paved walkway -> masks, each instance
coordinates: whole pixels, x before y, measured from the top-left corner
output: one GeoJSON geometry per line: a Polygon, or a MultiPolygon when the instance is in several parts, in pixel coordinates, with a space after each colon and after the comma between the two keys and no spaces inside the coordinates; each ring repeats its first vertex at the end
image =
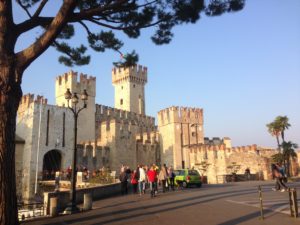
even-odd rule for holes
{"type": "MultiPolygon", "coordinates": [[[[94,202],[93,206],[93,210],[86,212],[77,214],[44,219],[36,221],[26,222],[23,224],[30,225],[61,225],[70,224],[95,225],[102,224],[143,225],[197,225],[201,224],[210,225],[234,225],[238,224],[247,225],[300,225],[300,218],[290,218],[289,211],[288,193],[274,192],[270,189],[273,187],[273,182],[241,182],[221,185],[204,185],[203,188],[193,188],[160,194],[156,197],[151,199],[149,194],[141,196],[136,195],[120,196],[94,202]],[[262,185],[265,219],[261,221],[260,216],[259,202],[257,189],[258,185],[262,185]]],[[[297,193],[299,197],[300,183],[288,184],[299,189],[297,193]]],[[[299,205],[300,207],[300,201],[298,197],[299,205]]]]}

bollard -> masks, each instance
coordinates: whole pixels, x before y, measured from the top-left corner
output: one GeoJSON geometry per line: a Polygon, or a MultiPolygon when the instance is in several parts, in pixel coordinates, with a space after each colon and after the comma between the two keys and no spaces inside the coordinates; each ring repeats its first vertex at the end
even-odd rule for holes
{"type": "Polygon", "coordinates": [[[53,216],[57,216],[58,212],[57,211],[57,205],[58,199],[57,197],[53,197],[51,198],[50,199],[50,216],[55,217],[53,216]]]}
{"type": "Polygon", "coordinates": [[[92,194],[90,193],[84,193],[84,202],[83,209],[84,211],[89,210],[93,209],[92,208],[92,194]]]}
{"type": "Polygon", "coordinates": [[[289,195],[290,209],[291,217],[297,218],[298,216],[298,209],[297,194],[296,189],[292,188],[294,189],[289,189],[289,195]]]}
{"type": "Polygon", "coordinates": [[[260,209],[261,215],[260,219],[264,220],[263,204],[262,197],[262,193],[261,186],[258,186],[259,197],[260,203],[260,209]]]}

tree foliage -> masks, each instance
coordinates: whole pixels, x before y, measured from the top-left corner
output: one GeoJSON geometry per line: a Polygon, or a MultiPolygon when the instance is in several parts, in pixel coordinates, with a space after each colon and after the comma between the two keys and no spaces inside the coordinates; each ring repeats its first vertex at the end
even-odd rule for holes
{"type": "MultiPolygon", "coordinates": [[[[82,1],[68,0],[63,2],[59,12],[65,8],[68,15],[58,28],[55,35],[50,39],[46,45],[52,45],[55,49],[64,55],[59,57],[59,62],[69,66],[89,64],[91,58],[87,53],[87,46],[81,45],[77,47],[71,47],[68,41],[75,36],[75,24],[80,24],[86,32],[89,47],[95,51],[99,52],[103,52],[107,49],[115,50],[122,55],[121,50],[123,42],[116,37],[114,31],[121,31],[126,34],[129,38],[139,38],[142,28],[154,27],[154,33],[150,38],[156,45],[169,44],[173,37],[172,29],[175,26],[188,23],[196,23],[200,18],[202,12],[209,16],[217,16],[227,12],[233,12],[241,10],[245,4],[245,0],[139,0],[96,0],[82,1]]],[[[42,16],[43,12],[47,10],[47,6],[48,0],[18,0],[17,2],[24,10],[29,18],[22,23],[18,24],[19,29],[23,33],[40,26],[44,29],[44,32],[34,45],[48,32],[52,23],[59,14],[54,14],[53,17],[49,16],[42,16]]],[[[121,61],[115,63],[116,66],[127,66],[136,64],[138,57],[136,52],[124,54],[121,61]]],[[[32,58],[25,65],[29,65],[32,58]]]]}
{"type": "Polygon", "coordinates": [[[287,171],[287,175],[290,176],[291,165],[290,161],[297,157],[296,150],[297,147],[298,149],[298,145],[297,144],[290,141],[286,142],[284,141],[282,144],[283,153],[282,153],[285,166],[285,167],[287,171]]]}
{"type": "Polygon", "coordinates": [[[280,145],[279,137],[281,136],[283,142],[285,141],[285,137],[284,134],[285,130],[289,128],[291,126],[288,121],[289,121],[288,117],[286,116],[277,116],[273,122],[266,124],[267,128],[268,128],[268,132],[273,136],[275,136],[277,141],[278,149],[280,149],[281,143],[280,145]]]}

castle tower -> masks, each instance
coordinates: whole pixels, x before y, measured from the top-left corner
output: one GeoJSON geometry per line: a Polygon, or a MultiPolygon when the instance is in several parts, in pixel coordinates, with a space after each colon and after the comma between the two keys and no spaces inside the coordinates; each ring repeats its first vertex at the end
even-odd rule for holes
{"type": "Polygon", "coordinates": [[[158,127],[160,135],[161,155],[161,164],[165,163],[169,166],[173,166],[174,168],[178,169],[183,167],[188,168],[191,166],[188,152],[191,146],[196,147],[202,145],[204,142],[203,119],[203,110],[199,108],[177,107],[171,107],[166,109],[165,109],[158,112],[158,127]]]}
{"type": "MultiPolygon", "coordinates": [[[[77,93],[79,98],[85,88],[88,94],[87,108],[81,111],[78,118],[78,142],[83,141],[95,141],[95,114],[96,108],[95,104],[96,88],[96,78],[91,76],[89,78],[87,75],[81,74],[78,82],[78,73],[71,71],[60,76],[56,77],[56,92],[55,90],[56,98],[56,105],[60,106],[67,107],[67,101],[65,98],[64,94],[68,88],[69,88],[72,93],[77,93]]],[[[77,107],[82,107],[83,103],[80,99],[77,107]]]]}
{"type": "Polygon", "coordinates": [[[114,68],[112,71],[112,82],[115,89],[115,108],[133,112],[140,114],[145,115],[145,92],[144,87],[147,82],[147,68],[140,66],[132,66],[134,67],[120,68],[114,68]]]}

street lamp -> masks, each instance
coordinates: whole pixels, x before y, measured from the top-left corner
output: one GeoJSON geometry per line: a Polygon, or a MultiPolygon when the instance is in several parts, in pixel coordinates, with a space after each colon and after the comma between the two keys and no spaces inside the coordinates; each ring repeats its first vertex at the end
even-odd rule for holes
{"type": "Polygon", "coordinates": [[[83,92],[82,91],[80,98],[83,102],[83,107],[76,107],[79,102],[79,96],[78,98],[76,91],[72,94],[68,88],[65,94],[64,93],[66,99],[68,103],[68,109],[73,112],[74,118],[74,148],[72,162],[72,167],[71,186],[71,190],[70,195],[71,201],[68,206],[63,213],[68,214],[72,214],[78,212],[79,212],[79,208],[76,205],[76,184],[77,178],[76,174],[77,162],[77,124],[78,116],[81,111],[87,107],[88,94],[87,93],[85,88],[83,92]],[[71,99],[71,107],[69,103],[71,99]]]}

